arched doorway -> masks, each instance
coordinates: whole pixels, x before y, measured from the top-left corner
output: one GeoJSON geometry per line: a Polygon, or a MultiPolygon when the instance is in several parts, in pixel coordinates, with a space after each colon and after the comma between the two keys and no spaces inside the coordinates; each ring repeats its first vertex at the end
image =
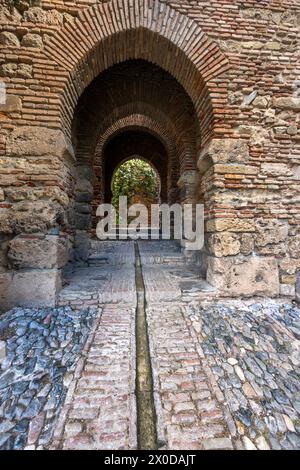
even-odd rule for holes
{"type": "Polygon", "coordinates": [[[89,233],[94,238],[97,221],[96,210],[100,203],[111,202],[111,180],[115,170],[121,162],[136,154],[151,163],[159,173],[161,181],[161,202],[171,204],[175,203],[196,202],[196,182],[197,172],[196,151],[199,127],[195,109],[190,97],[174,77],[160,67],[144,60],[138,59],[125,61],[111,67],[94,79],[81,96],[76,107],[72,127],[73,147],[76,155],[77,181],[75,191],[75,220],[77,252],[83,252],[79,243],[86,243],[89,233]],[[87,195],[87,187],[91,188],[87,195]]]}
{"type": "MultiPolygon", "coordinates": [[[[228,61],[218,47],[202,30],[194,20],[158,0],[141,0],[134,3],[134,11],[120,0],[112,0],[83,10],[74,21],[66,22],[45,45],[41,59],[32,65],[32,73],[52,105],[47,126],[36,124],[45,122],[45,111],[37,109],[34,119],[34,131],[19,127],[10,137],[11,143],[26,136],[27,145],[23,155],[33,155],[52,156],[47,162],[52,178],[42,176],[37,183],[45,194],[38,208],[29,200],[26,207],[26,217],[32,221],[33,228],[41,228],[44,239],[50,232],[55,254],[52,264],[30,259],[25,263],[21,281],[26,283],[26,297],[35,298],[35,278],[44,279],[47,289],[43,297],[53,304],[61,285],[61,270],[70,255],[70,246],[81,247],[87,242],[93,215],[92,210],[96,185],[101,179],[101,157],[107,137],[127,127],[159,136],[168,154],[167,189],[169,200],[184,202],[193,200],[197,191],[197,160],[200,153],[212,138],[230,136],[231,125],[224,122],[223,106],[227,103],[228,61]],[[41,264],[51,270],[51,288],[49,282],[50,272],[40,272],[41,264]],[[107,100],[97,100],[102,93],[106,94],[107,100]],[[136,86],[138,81],[145,86],[136,86]],[[84,113],[88,110],[87,120],[84,113]]],[[[205,191],[209,214],[214,214],[215,203],[211,198],[211,193],[205,191]]],[[[13,273],[7,276],[11,292],[17,289],[11,280],[13,273]]],[[[14,246],[15,251],[22,250],[18,241],[14,246]]],[[[18,303],[22,304],[21,293],[18,303]]],[[[37,245],[41,242],[36,238],[37,245]]]]}

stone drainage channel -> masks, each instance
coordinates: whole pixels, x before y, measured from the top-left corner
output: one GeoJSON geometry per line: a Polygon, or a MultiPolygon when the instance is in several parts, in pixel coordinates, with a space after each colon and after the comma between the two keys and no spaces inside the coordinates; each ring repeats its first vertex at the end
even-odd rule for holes
{"type": "Polygon", "coordinates": [[[156,425],[156,416],[153,395],[153,383],[148,335],[147,326],[145,289],[143,277],[141,261],[138,244],[135,242],[135,273],[137,298],[136,317],[136,388],[137,410],[137,432],[138,448],[144,450],[153,450],[158,448],[156,425]]]}

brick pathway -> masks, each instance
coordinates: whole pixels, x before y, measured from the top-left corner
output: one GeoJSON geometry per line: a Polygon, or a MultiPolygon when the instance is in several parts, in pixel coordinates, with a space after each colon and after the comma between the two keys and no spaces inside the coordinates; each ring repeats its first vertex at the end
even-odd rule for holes
{"type": "Polygon", "coordinates": [[[135,309],[131,307],[123,308],[107,305],[99,317],[94,330],[90,337],[82,358],[76,370],[75,379],[72,383],[55,434],[55,441],[52,447],[66,449],[136,449],[135,356],[135,342],[134,327],[135,309]]]}
{"type": "MultiPolygon", "coordinates": [[[[204,281],[197,277],[197,267],[186,267],[181,254],[167,246],[142,242],[140,248],[147,304],[146,309],[154,388],[154,399],[157,417],[158,448],[166,449],[300,449],[300,335],[299,308],[283,301],[260,300],[250,301],[214,301],[215,291],[204,281]]],[[[99,310],[97,321],[84,350],[57,426],[51,448],[76,449],[135,449],[137,445],[136,426],[135,373],[135,316],[136,302],[134,256],[134,243],[116,245],[95,245],[89,268],[83,267],[69,278],[69,284],[61,294],[60,301],[62,305],[80,306],[94,302],[99,310]]]]}
{"type": "Polygon", "coordinates": [[[187,325],[180,306],[166,306],[150,306],[147,310],[155,391],[156,409],[160,410],[158,424],[159,439],[165,449],[192,449],[211,448],[228,449],[232,448],[231,436],[227,427],[222,409],[219,402],[221,394],[216,384],[209,379],[204,370],[197,348],[197,342],[187,325]]]}
{"type": "Polygon", "coordinates": [[[69,285],[61,292],[60,305],[69,305],[76,308],[93,303],[98,305],[99,311],[98,319],[87,343],[81,360],[78,365],[74,379],[70,386],[65,405],[55,432],[52,448],[73,449],[132,449],[137,448],[135,382],[135,318],[136,302],[134,256],[134,244],[121,242],[111,243],[97,242],[93,248],[93,253],[89,260],[90,267],[80,266],[68,278],[69,285]]]}

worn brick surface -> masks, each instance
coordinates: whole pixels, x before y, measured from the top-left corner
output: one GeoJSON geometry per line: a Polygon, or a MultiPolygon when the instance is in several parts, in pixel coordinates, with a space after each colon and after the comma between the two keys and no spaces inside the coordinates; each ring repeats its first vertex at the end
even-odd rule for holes
{"type": "Polygon", "coordinates": [[[57,427],[52,446],[56,448],[80,450],[85,449],[129,449],[136,448],[136,409],[134,389],[135,385],[135,344],[134,325],[135,309],[130,307],[124,308],[107,305],[104,308],[95,330],[90,338],[88,347],[80,365],[77,369],[74,380],[69,389],[69,393],[57,427]]]}
{"type": "Polygon", "coordinates": [[[150,306],[147,311],[149,326],[149,333],[152,350],[153,370],[155,381],[156,400],[159,401],[162,409],[159,424],[160,439],[164,442],[167,449],[201,449],[203,440],[226,436],[228,440],[224,440],[223,448],[232,448],[229,432],[224,417],[222,409],[216,399],[210,383],[203,369],[201,361],[197,351],[197,343],[190,334],[179,305],[172,307],[166,305],[159,307],[150,306]]]}

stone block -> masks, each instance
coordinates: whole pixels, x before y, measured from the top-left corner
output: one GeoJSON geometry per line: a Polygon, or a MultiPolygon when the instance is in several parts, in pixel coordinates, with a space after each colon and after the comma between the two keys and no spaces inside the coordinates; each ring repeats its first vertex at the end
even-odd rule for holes
{"type": "Polygon", "coordinates": [[[0,365],[1,363],[6,357],[6,345],[5,341],[0,341],[0,365]]]}
{"type": "Polygon", "coordinates": [[[295,295],[295,285],[280,284],[280,295],[285,296],[294,297],[295,295]]]}
{"type": "MultiPolygon", "coordinates": [[[[15,170],[27,170],[28,172],[28,163],[25,158],[18,158],[16,157],[14,158],[2,156],[0,158],[0,165],[2,169],[6,169],[10,172],[12,172],[15,170]]],[[[12,183],[11,178],[11,174],[9,175],[5,175],[3,179],[2,180],[5,185],[10,184],[12,183]]]]}
{"type": "Polygon", "coordinates": [[[222,218],[218,219],[207,220],[206,227],[207,232],[219,232],[223,231],[232,232],[255,232],[256,228],[254,220],[250,219],[228,218],[222,218]]]}
{"type": "Polygon", "coordinates": [[[93,176],[90,171],[86,171],[84,170],[86,169],[82,168],[77,170],[77,179],[75,189],[75,198],[76,202],[81,203],[88,203],[92,201],[94,192],[93,186],[90,180],[94,177],[93,176]]]}
{"type": "Polygon", "coordinates": [[[10,32],[6,31],[4,31],[0,33],[0,44],[7,47],[20,47],[20,43],[18,37],[14,34],[10,32]]]}
{"type": "Polygon", "coordinates": [[[283,284],[294,285],[295,285],[296,281],[296,277],[297,276],[288,274],[286,275],[282,275],[281,277],[281,281],[283,284]]]}
{"type": "Polygon", "coordinates": [[[10,7],[6,6],[4,2],[2,2],[0,10],[0,23],[5,24],[13,23],[17,23],[21,22],[22,18],[22,17],[18,10],[14,7],[10,5],[10,7]]]}
{"type": "Polygon", "coordinates": [[[68,239],[53,235],[29,236],[20,235],[14,238],[9,244],[8,254],[7,255],[10,266],[14,269],[34,268],[47,269],[55,268],[56,267],[61,268],[68,262],[70,249],[69,248],[68,239]]]}
{"type": "Polygon", "coordinates": [[[0,233],[3,234],[8,234],[13,233],[13,231],[11,221],[9,215],[9,211],[7,210],[1,210],[0,213],[0,233]]]}
{"type": "Polygon", "coordinates": [[[77,231],[75,236],[74,251],[75,260],[78,261],[86,261],[90,253],[90,238],[88,233],[84,231],[83,232],[79,231],[77,231]]]}
{"type": "Polygon", "coordinates": [[[89,229],[91,224],[91,221],[92,219],[90,214],[86,214],[76,213],[75,217],[76,225],[76,229],[81,230],[89,229]]]}
{"type": "Polygon", "coordinates": [[[300,111],[300,98],[293,97],[289,96],[291,97],[283,97],[273,98],[273,106],[276,108],[287,110],[300,111]]]}
{"type": "Polygon", "coordinates": [[[229,138],[227,139],[213,139],[204,147],[199,156],[198,163],[198,167],[201,173],[204,173],[207,169],[208,162],[208,158],[210,159],[212,164],[220,163],[239,162],[248,162],[249,158],[249,147],[247,141],[240,139],[235,139],[229,138]]]}
{"type": "Polygon", "coordinates": [[[65,191],[58,187],[52,186],[48,186],[40,188],[14,187],[5,189],[5,195],[9,200],[11,202],[19,202],[27,200],[30,201],[36,201],[40,199],[47,199],[56,202],[62,206],[69,206],[70,200],[68,196],[65,191]]]}
{"type": "Polygon", "coordinates": [[[292,171],[287,164],[282,163],[278,163],[266,162],[261,164],[261,172],[263,175],[274,176],[292,176],[293,172],[292,171]]]}
{"type": "Polygon", "coordinates": [[[204,450],[233,450],[233,446],[230,438],[221,437],[223,438],[215,438],[205,439],[202,441],[202,445],[204,450]]]}
{"type": "Polygon", "coordinates": [[[246,257],[237,256],[228,258],[220,258],[208,257],[208,265],[207,278],[208,282],[219,289],[225,296],[252,296],[256,295],[267,296],[277,296],[279,293],[279,273],[277,260],[267,257],[256,257],[258,256],[246,257]]]}
{"type": "Polygon", "coordinates": [[[240,243],[236,235],[230,233],[224,232],[214,234],[210,237],[209,242],[210,251],[214,256],[219,257],[237,255],[240,251],[240,243]]]}
{"type": "Polygon", "coordinates": [[[251,49],[258,50],[262,48],[263,47],[263,43],[260,41],[243,41],[242,46],[243,48],[247,49],[251,49]]]}
{"type": "Polygon", "coordinates": [[[272,51],[279,51],[281,48],[281,44],[279,42],[275,41],[268,41],[265,46],[267,50],[268,49],[272,51]]]}
{"type": "Polygon", "coordinates": [[[281,260],[279,260],[279,265],[282,272],[292,275],[296,275],[295,274],[300,267],[300,258],[294,259],[289,258],[285,258],[281,260]]]}
{"type": "Polygon", "coordinates": [[[63,14],[58,11],[54,9],[48,11],[47,18],[47,24],[54,25],[58,25],[63,23],[63,14]]]}
{"type": "Polygon", "coordinates": [[[180,177],[177,183],[178,187],[180,187],[180,188],[192,186],[193,188],[198,182],[199,184],[199,176],[197,171],[193,170],[188,170],[190,171],[185,171],[180,177]]]}
{"type": "Polygon", "coordinates": [[[92,201],[93,197],[93,193],[91,192],[77,192],[75,196],[75,201],[79,203],[88,203],[92,201]]]}
{"type": "Polygon", "coordinates": [[[75,203],[75,211],[80,214],[91,214],[92,209],[90,204],[82,203],[75,203]]]}
{"type": "Polygon", "coordinates": [[[300,234],[295,234],[297,235],[291,236],[289,237],[288,242],[288,250],[291,257],[291,258],[300,259],[300,234]]]}
{"type": "Polygon", "coordinates": [[[0,112],[9,113],[11,113],[21,111],[22,107],[22,102],[20,98],[20,97],[14,95],[8,94],[7,93],[5,103],[0,104],[0,112]]]}
{"type": "Polygon", "coordinates": [[[13,271],[2,273],[0,273],[0,310],[5,311],[17,306],[28,307],[50,307],[55,306],[56,298],[61,288],[61,274],[59,270],[54,269],[52,270],[35,270],[13,271]]]}
{"type": "Polygon", "coordinates": [[[5,233],[12,233],[16,234],[25,233],[32,233],[47,232],[51,227],[55,226],[60,210],[58,206],[49,202],[43,201],[24,201],[14,204],[10,210],[6,210],[0,213],[0,232],[5,233]]]}
{"type": "Polygon", "coordinates": [[[23,47],[26,47],[41,48],[39,49],[43,48],[43,41],[40,35],[39,34],[35,34],[29,33],[25,35],[24,35],[22,39],[22,43],[21,43],[23,47]]]}
{"type": "Polygon", "coordinates": [[[6,236],[2,234],[0,234],[0,271],[6,268],[8,260],[7,259],[7,255],[8,247],[10,239],[10,236],[6,236]]]}
{"type": "Polygon", "coordinates": [[[265,96],[260,96],[256,97],[254,101],[253,102],[253,106],[258,108],[263,109],[267,108],[270,99],[269,95],[265,96]]]}
{"type": "Polygon", "coordinates": [[[244,255],[248,255],[252,253],[254,249],[254,238],[253,234],[249,233],[243,233],[240,238],[240,252],[244,255]]]}
{"type": "Polygon", "coordinates": [[[32,78],[33,69],[32,65],[25,63],[18,63],[12,62],[10,63],[1,64],[0,69],[1,76],[16,77],[28,79],[26,78],[32,78]]]}
{"type": "Polygon", "coordinates": [[[93,169],[89,166],[85,165],[81,165],[81,166],[76,167],[77,181],[77,185],[84,184],[85,181],[92,181],[95,179],[95,175],[93,169]]]}
{"type": "Polygon", "coordinates": [[[285,241],[288,235],[288,225],[284,223],[277,220],[258,220],[256,224],[257,232],[255,239],[255,243],[257,247],[264,247],[270,244],[274,245],[280,242],[285,241]]]}
{"type": "Polygon", "coordinates": [[[47,21],[47,11],[46,11],[40,7],[36,6],[28,8],[29,9],[24,12],[24,20],[28,22],[35,23],[46,23],[47,21]]]}
{"type": "Polygon", "coordinates": [[[296,278],[295,295],[296,300],[299,304],[300,302],[300,268],[298,271],[297,269],[296,278]]]}
{"type": "Polygon", "coordinates": [[[254,166],[245,165],[239,164],[216,164],[214,167],[214,171],[215,173],[224,174],[231,174],[250,175],[255,175],[259,172],[259,168],[254,166]]]}

